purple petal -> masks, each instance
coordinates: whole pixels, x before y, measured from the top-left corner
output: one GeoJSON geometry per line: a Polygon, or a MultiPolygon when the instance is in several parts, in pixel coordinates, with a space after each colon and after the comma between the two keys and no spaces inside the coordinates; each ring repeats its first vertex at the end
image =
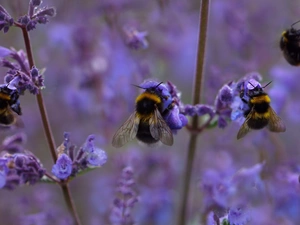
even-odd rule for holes
{"type": "Polygon", "coordinates": [[[5,57],[9,56],[12,52],[11,50],[4,47],[0,46],[0,57],[4,58],[5,57]]]}

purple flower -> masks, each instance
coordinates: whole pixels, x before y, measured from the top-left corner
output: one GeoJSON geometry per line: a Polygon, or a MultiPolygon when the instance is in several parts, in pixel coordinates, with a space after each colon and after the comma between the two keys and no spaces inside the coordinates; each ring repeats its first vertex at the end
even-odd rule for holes
{"type": "Polygon", "coordinates": [[[105,151],[101,149],[97,148],[94,148],[93,152],[90,152],[87,156],[87,160],[86,158],[89,167],[99,167],[106,163],[107,159],[107,156],[105,151]]]}
{"type": "Polygon", "coordinates": [[[136,50],[141,49],[146,49],[148,46],[148,41],[146,40],[146,36],[149,34],[146,32],[141,32],[136,29],[137,28],[127,26],[123,28],[123,30],[125,38],[125,43],[131,48],[136,50]]]}
{"type": "Polygon", "coordinates": [[[231,87],[227,84],[225,84],[219,91],[218,95],[217,96],[216,101],[219,101],[224,104],[231,104],[231,103],[233,99],[233,91],[231,87]]]}
{"type": "Polygon", "coordinates": [[[245,206],[237,206],[235,207],[231,207],[228,214],[228,220],[230,224],[235,225],[245,225],[249,222],[251,217],[249,209],[245,206]]]}
{"type": "Polygon", "coordinates": [[[29,2],[28,14],[20,17],[18,18],[18,22],[22,24],[27,30],[28,31],[35,29],[37,24],[45,24],[49,22],[49,17],[53,17],[56,15],[56,11],[54,7],[45,7],[39,8],[41,1],[39,0],[34,0],[29,2]]]}
{"type": "Polygon", "coordinates": [[[34,184],[40,180],[43,176],[45,174],[45,170],[40,162],[31,152],[24,150],[24,152],[22,153],[9,154],[9,153],[4,154],[1,158],[4,160],[8,169],[7,173],[7,177],[6,181],[5,188],[12,189],[13,189],[17,186],[23,184],[34,184]]]}
{"type": "Polygon", "coordinates": [[[4,47],[0,46],[0,57],[3,58],[8,56],[13,52],[11,50],[4,47]]]}
{"type": "Polygon", "coordinates": [[[95,146],[94,143],[95,135],[89,135],[84,144],[77,150],[75,145],[72,144],[70,140],[70,135],[67,131],[64,134],[64,140],[62,144],[57,148],[57,152],[59,157],[56,163],[52,169],[52,173],[57,177],[61,179],[65,179],[70,176],[74,176],[78,173],[83,171],[89,168],[100,167],[107,162],[107,156],[105,151],[95,146]]]}
{"type": "Polygon", "coordinates": [[[13,189],[17,186],[24,184],[34,184],[40,180],[44,175],[46,170],[45,170],[37,157],[29,151],[24,149],[22,146],[26,140],[26,136],[21,133],[5,138],[2,144],[2,153],[0,159],[1,185],[4,181],[3,187],[9,189],[13,189]]]}
{"type": "Polygon", "coordinates": [[[199,105],[195,105],[197,115],[200,116],[206,115],[207,114],[211,117],[213,117],[215,115],[215,111],[213,107],[208,105],[197,104],[199,105]]]}
{"type": "Polygon", "coordinates": [[[185,126],[187,125],[188,121],[186,117],[182,114],[179,113],[179,109],[177,105],[175,105],[172,109],[168,116],[165,117],[165,120],[167,124],[168,124],[171,129],[171,130],[175,130],[180,129],[185,126]]]}
{"type": "Polygon", "coordinates": [[[95,135],[89,135],[84,145],[83,149],[85,152],[90,153],[94,152],[94,147],[95,149],[94,143],[95,135]]]}
{"type": "Polygon", "coordinates": [[[191,116],[195,116],[197,113],[197,109],[196,107],[192,105],[186,104],[184,107],[184,111],[185,115],[191,116]]]}
{"type": "Polygon", "coordinates": [[[22,50],[18,51],[14,50],[15,49],[8,50],[4,48],[0,48],[0,54],[2,52],[3,57],[9,57],[16,62],[11,62],[5,59],[1,59],[0,64],[2,66],[8,68],[8,70],[4,79],[8,86],[8,87],[13,89],[18,88],[19,93],[23,94],[25,90],[29,90],[29,92],[33,94],[37,94],[40,89],[44,88],[44,83],[43,74],[44,70],[39,71],[36,67],[29,69],[28,60],[26,54],[22,50]]]}
{"type": "Polygon", "coordinates": [[[39,6],[42,2],[41,0],[30,0],[30,5],[31,3],[33,7],[35,7],[39,6]]]}
{"type": "Polygon", "coordinates": [[[55,165],[54,164],[52,168],[52,172],[57,178],[61,179],[65,179],[69,177],[71,175],[72,171],[72,161],[69,156],[64,153],[58,157],[58,158],[55,165]]]}
{"type": "Polygon", "coordinates": [[[8,32],[9,28],[13,25],[14,21],[13,19],[5,9],[0,5],[0,30],[1,32],[2,28],[4,33],[8,32]]]}

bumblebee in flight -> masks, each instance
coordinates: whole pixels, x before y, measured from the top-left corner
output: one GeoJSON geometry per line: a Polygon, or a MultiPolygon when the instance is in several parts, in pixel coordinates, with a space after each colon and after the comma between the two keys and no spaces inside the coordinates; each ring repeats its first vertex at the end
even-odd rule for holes
{"type": "Polygon", "coordinates": [[[16,117],[15,113],[19,114],[17,115],[22,115],[21,109],[19,101],[19,93],[17,89],[11,89],[6,85],[2,86],[0,86],[0,125],[7,126],[13,125],[16,121],[16,117]]]}
{"type": "Polygon", "coordinates": [[[122,126],[118,129],[113,138],[112,143],[113,147],[120,147],[132,140],[136,137],[140,141],[148,145],[152,145],[160,141],[164,144],[169,146],[173,145],[173,135],[171,129],[165,121],[163,117],[167,115],[173,107],[173,103],[170,95],[164,95],[162,90],[158,87],[162,84],[162,82],[147,88],[136,86],[146,90],[135,99],[136,106],[135,107],[135,111],[122,126]]]}
{"type": "Polygon", "coordinates": [[[244,103],[248,104],[249,109],[244,112],[244,115],[246,118],[239,131],[237,135],[237,139],[243,138],[251,129],[256,130],[266,127],[273,132],[285,132],[286,128],[285,125],[279,116],[275,112],[270,105],[271,100],[267,93],[265,93],[260,85],[257,86],[250,90],[248,89],[246,94],[244,90],[241,91],[240,96],[244,103]],[[249,97],[248,102],[245,97],[245,96],[249,97]]]}
{"type": "Polygon", "coordinates": [[[300,22],[299,20],[291,25],[291,28],[284,31],[282,33],[280,41],[280,48],[282,51],[284,56],[288,63],[294,66],[299,66],[300,64],[300,30],[298,30],[292,27],[297,23],[300,22]]]}

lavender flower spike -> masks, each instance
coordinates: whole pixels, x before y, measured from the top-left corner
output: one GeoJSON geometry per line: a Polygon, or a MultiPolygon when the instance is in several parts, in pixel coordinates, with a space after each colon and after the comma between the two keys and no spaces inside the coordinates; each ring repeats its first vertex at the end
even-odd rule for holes
{"type": "Polygon", "coordinates": [[[134,224],[134,220],[131,214],[131,211],[135,204],[138,200],[137,194],[134,189],[135,183],[134,179],[133,178],[133,169],[130,167],[125,167],[122,172],[121,179],[119,180],[119,184],[117,188],[117,196],[114,201],[113,206],[110,217],[110,221],[112,225],[132,225],[134,224]]]}

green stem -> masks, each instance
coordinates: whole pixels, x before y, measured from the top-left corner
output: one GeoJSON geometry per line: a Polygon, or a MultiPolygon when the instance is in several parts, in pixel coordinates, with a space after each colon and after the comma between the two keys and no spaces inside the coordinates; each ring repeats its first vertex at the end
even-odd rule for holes
{"type": "MultiPolygon", "coordinates": [[[[199,25],[198,47],[197,54],[196,69],[194,82],[193,97],[193,105],[200,104],[202,86],[203,80],[203,76],[205,53],[205,48],[208,22],[209,6],[209,0],[201,0],[201,6],[199,20],[200,20],[199,25]]],[[[184,175],[183,186],[180,202],[178,225],[184,225],[186,222],[187,213],[188,209],[188,196],[189,192],[193,166],[194,158],[196,149],[198,133],[191,132],[190,137],[188,148],[188,152],[184,175]]],[[[198,116],[193,117],[191,126],[192,130],[198,130],[198,116]]]]}
{"type": "MultiPolygon", "coordinates": [[[[44,129],[46,137],[50,150],[54,163],[57,161],[56,146],[54,140],[53,135],[48,118],[47,113],[43,99],[42,91],[38,91],[40,92],[36,95],[37,102],[41,116],[44,129]]],[[[76,225],[81,225],[81,223],[74,204],[70,191],[68,184],[61,183],[60,186],[62,190],[65,201],[72,216],[74,220],[76,225]]],[[[23,26],[19,26],[22,30],[24,40],[30,68],[31,68],[35,65],[33,56],[29,34],[25,27],[23,26]]]]}

